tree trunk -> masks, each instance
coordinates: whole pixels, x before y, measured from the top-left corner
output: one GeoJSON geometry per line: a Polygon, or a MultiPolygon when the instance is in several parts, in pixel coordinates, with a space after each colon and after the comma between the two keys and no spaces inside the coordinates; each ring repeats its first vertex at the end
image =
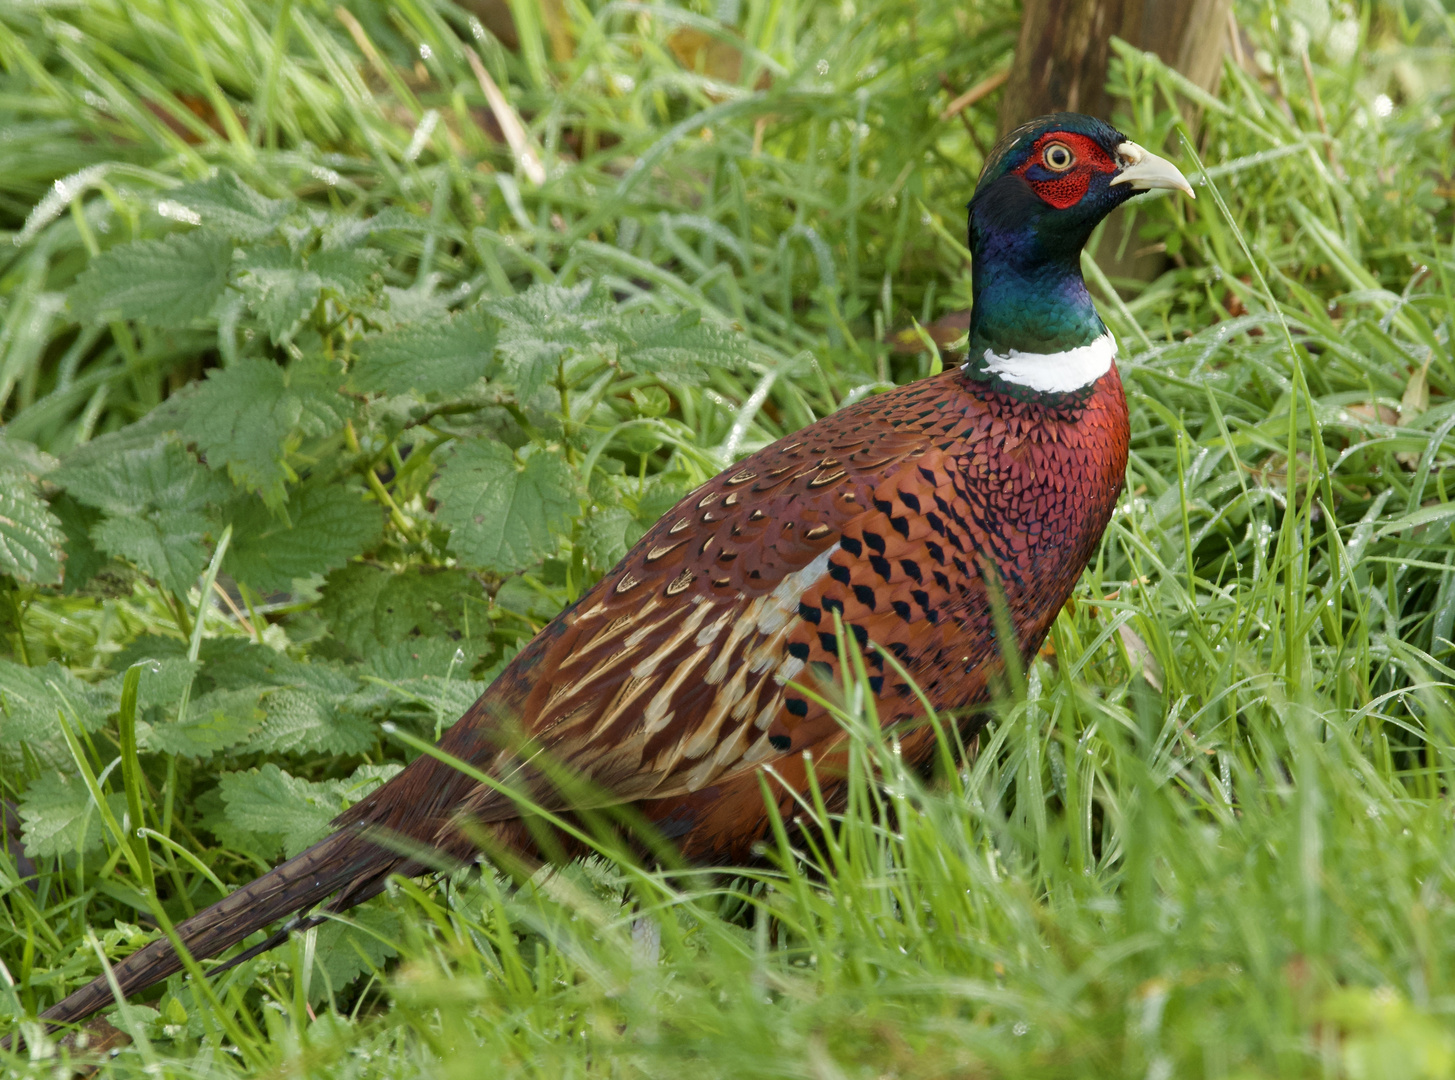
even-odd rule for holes
{"type": "MultiPolygon", "coordinates": [[[[1229,36],[1231,0],[1024,0],[1022,23],[1014,63],[1000,103],[999,123],[1002,133],[1039,115],[1062,110],[1081,112],[1110,121],[1113,102],[1106,90],[1110,37],[1117,36],[1136,47],[1152,52],[1193,82],[1211,92],[1216,89],[1229,36]]],[[[1121,215],[1108,222],[1097,261],[1109,275],[1147,280],[1159,273],[1165,263],[1160,256],[1134,258],[1135,238],[1120,261],[1113,258],[1122,241],[1121,215]]]]}
{"type": "Polygon", "coordinates": [[[1037,116],[1060,110],[1082,112],[1109,120],[1112,102],[1105,90],[1110,38],[1116,35],[1136,47],[1153,52],[1192,81],[1210,91],[1215,90],[1229,33],[1228,15],[1232,0],[1024,0],[1022,23],[1014,63],[1000,106],[1000,127],[1003,132],[1037,116]]]}

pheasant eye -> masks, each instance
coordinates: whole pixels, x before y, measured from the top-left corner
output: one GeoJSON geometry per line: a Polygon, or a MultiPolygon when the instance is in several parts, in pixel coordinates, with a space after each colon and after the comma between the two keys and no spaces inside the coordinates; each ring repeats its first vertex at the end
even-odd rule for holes
{"type": "Polygon", "coordinates": [[[1074,164],[1075,158],[1070,148],[1061,143],[1052,143],[1044,149],[1042,157],[1045,164],[1048,168],[1058,172],[1067,170],[1074,164]]]}

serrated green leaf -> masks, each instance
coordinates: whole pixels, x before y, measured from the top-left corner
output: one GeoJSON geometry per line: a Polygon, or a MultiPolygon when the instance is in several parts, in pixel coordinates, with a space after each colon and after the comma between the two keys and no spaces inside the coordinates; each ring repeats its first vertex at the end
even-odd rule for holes
{"type": "MultiPolygon", "coordinates": [[[[110,670],[123,674],[132,664],[142,661],[158,661],[185,660],[188,650],[188,643],[176,637],[149,632],[138,635],[109,659],[110,670]]],[[[202,647],[204,655],[210,645],[230,644],[233,639],[205,639],[202,647]]],[[[120,675],[112,677],[117,679],[116,686],[120,686],[120,675]]]]}
{"type": "Polygon", "coordinates": [[[331,820],[347,808],[342,799],[343,781],[312,782],[292,776],[270,762],[259,769],[221,773],[218,784],[228,822],[234,827],[262,838],[275,837],[286,855],[291,857],[327,835],[331,820]]]}
{"type": "Polygon", "coordinates": [[[53,661],[42,667],[26,667],[0,658],[0,745],[51,739],[59,734],[58,712],[64,710],[69,721],[87,731],[96,729],[117,706],[117,696],[101,686],[94,686],[78,679],[69,669],[53,661]]]}
{"type": "Polygon", "coordinates": [[[101,511],[82,504],[68,493],[63,492],[50,503],[51,512],[55,515],[63,531],[66,560],[64,567],[63,592],[69,595],[84,587],[105,564],[106,558],[96,546],[90,535],[90,529],[101,520],[101,511]]]}
{"type": "Polygon", "coordinates": [[[682,473],[660,473],[647,481],[644,490],[638,484],[633,512],[638,524],[637,531],[627,530],[627,544],[634,544],[645,531],[678,503],[693,485],[684,481],[682,473]]]}
{"type": "Polygon", "coordinates": [[[222,495],[220,484],[172,438],[144,447],[125,451],[82,468],[68,460],[53,476],[79,500],[105,511],[105,516],[90,528],[90,538],[101,550],[126,559],[173,591],[185,592],[206,562],[207,552],[202,540],[212,525],[202,509],[222,495]]]}
{"type": "Polygon", "coordinates": [[[189,704],[186,717],[180,722],[173,721],[150,725],[139,725],[139,739],[146,750],[205,760],[215,753],[247,743],[256,735],[264,715],[259,706],[259,690],[247,689],[214,691],[196,698],[189,704]]]}
{"type": "Polygon", "coordinates": [[[359,391],[400,394],[412,391],[422,394],[457,393],[477,382],[492,367],[496,333],[484,311],[476,310],[438,322],[413,325],[367,339],[360,345],[359,356],[350,374],[350,381],[359,391]]]}
{"type": "Polygon", "coordinates": [[[362,563],[352,563],[328,575],[317,610],[329,626],[337,640],[353,652],[364,656],[379,646],[387,646],[415,636],[430,637],[455,632],[463,626],[463,610],[470,597],[481,598],[480,586],[467,574],[459,570],[422,571],[416,568],[400,574],[362,563]]]}
{"type": "Polygon", "coordinates": [[[375,545],[383,533],[382,511],[378,504],[364,499],[362,493],[336,484],[311,484],[293,492],[284,510],[286,517],[272,515],[259,500],[246,501],[233,516],[234,538],[223,567],[228,573],[262,593],[287,590],[294,579],[328,572],[375,545]]]}
{"type": "MultiPolygon", "coordinates": [[[[57,472],[74,478],[77,472],[98,466],[111,467],[116,457],[133,450],[151,449],[168,440],[178,441],[175,437],[188,404],[197,391],[196,383],[190,383],[175,391],[165,400],[136,421],[120,429],[96,437],[76,447],[65,455],[57,472]]],[[[65,486],[65,480],[49,475],[48,480],[65,486]]]]}
{"type": "Polygon", "coordinates": [[[700,313],[689,309],[674,317],[666,317],[643,311],[635,312],[609,329],[617,344],[617,361],[626,374],[671,374],[679,380],[696,384],[704,381],[712,368],[734,370],[752,358],[746,336],[701,321],[700,313]]]}
{"type": "MultiPolygon", "coordinates": [[[[309,682],[313,669],[322,665],[301,662],[271,648],[240,638],[213,638],[204,640],[200,654],[203,665],[203,678],[218,689],[249,689],[258,684],[273,686],[295,685],[309,682]]],[[[350,682],[343,692],[353,689],[354,683],[350,682]]],[[[152,643],[160,640],[153,636],[152,643]]]]}
{"type": "Polygon", "coordinates": [[[316,977],[310,981],[309,1000],[315,1004],[327,998],[330,992],[337,993],[361,976],[379,970],[387,959],[397,954],[398,950],[388,942],[402,940],[402,921],[396,912],[372,906],[364,906],[350,911],[345,917],[347,921],[331,921],[319,927],[314,953],[315,961],[324,977],[316,977]]]}
{"type": "MultiPolygon", "coordinates": [[[[154,707],[175,711],[184,688],[194,680],[199,665],[189,661],[182,655],[166,655],[161,658],[148,657],[140,661],[143,665],[138,678],[137,697],[137,708],[143,712],[154,707]]],[[[97,688],[119,699],[125,675],[124,671],[98,684],[97,688]]]]}
{"type": "Polygon", "coordinates": [[[383,253],[374,247],[338,250],[324,250],[307,257],[308,268],[319,277],[323,288],[341,300],[356,302],[369,296],[380,283],[379,273],[386,261],[383,253]]]}
{"type": "Polygon", "coordinates": [[[363,766],[350,779],[313,782],[294,777],[272,763],[244,772],[223,772],[219,778],[219,787],[228,822],[236,828],[264,837],[278,837],[285,854],[291,857],[327,834],[332,819],[372,791],[397,772],[397,766],[363,766]]]}
{"type": "Polygon", "coordinates": [[[689,310],[673,316],[647,310],[621,311],[604,284],[596,280],[571,288],[537,284],[519,295],[489,302],[483,307],[499,321],[498,354],[503,376],[516,384],[518,396],[526,400],[549,379],[558,361],[568,353],[595,350],[608,355],[626,374],[670,374],[678,381],[701,383],[713,368],[738,368],[751,358],[750,342],[745,336],[702,321],[699,311],[689,310]]]}
{"type": "Polygon", "coordinates": [[[266,699],[266,717],[261,728],[250,742],[249,749],[271,754],[328,752],[338,754],[357,754],[373,745],[377,738],[375,725],[340,705],[332,694],[312,688],[278,690],[266,699]]]}
{"type": "Polygon", "coordinates": [[[111,514],[130,515],[153,509],[197,511],[225,495],[225,488],[172,437],[163,436],[136,447],[114,447],[112,453],[99,457],[79,454],[68,457],[50,479],[67,490],[82,502],[111,514]]]}
{"type": "Polygon", "coordinates": [[[559,458],[543,450],[532,454],[520,468],[510,448],[494,440],[480,439],[461,444],[445,463],[433,489],[439,504],[437,519],[451,529],[450,547],[466,564],[504,573],[524,569],[557,549],[553,533],[566,531],[577,507],[570,470],[559,458]]]}
{"type": "Polygon", "coordinates": [[[184,207],[197,215],[201,226],[240,240],[255,240],[263,238],[274,232],[296,204],[292,199],[277,200],[269,198],[243,184],[234,172],[224,169],[205,181],[190,183],[167,192],[167,200],[184,207]]]}
{"type": "Polygon", "coordinates": [[[259,493],[269,506],[280,506],[286,496],[285,482],[293,477],[285,459],[304,435],[320,436],[341,427],[350,410],[347,400],[326,385],[325,376],[311,369],[285,370],[274,362],[259,358],[244,358],[228,368],[212,370],[205,384],[189,399],[181,418],[182,432],[202,449],[212,469],[224,468],[237,486],[259,493]]]}
{"type": "Polygon", "coordinates": [[[354,247],[370,237],[379,233],[392,231],[413,232],[430,232],[431,226],[428,218],[414,215],[400,207],[386,207],[376,215],[366,218],[349,217],[335,214],[329,216],[321,231],[321,246],[324,251],[354,247]]]}
{"type": "Polygon", "coordinates": [[[445,679],[432,676],[427,676],[392,681],[390,688],[398,697],[425,707],[435,716],[443,717],[447,723],[451,723],[465,712],[479,697],[489,684],[489,680],[478,681],[459,679],[445,679]]]}
{"type": "Polygon", "coordinates": [[[15,474],[0,477],[0,574],[9,574],[21,581],[53,585],[61,581],[65,536],[58,518],[54,515],[29,480],[15,474]]]}
{"type": "Polygon", "coordinates": [[[223,233],[200,229],[155,240],[142,240],[118,246],[94,258],[69,292],[69,302],[78,320],[86,324],[112,318],[132,319],[163,328],[184,328],[207,316],[227,285],[232,262],[233,242],[223,233]]]}
{"type": "Polygon", "coordinates": [[[484,308],[498,320],[497,354],[501,364],[503,376],[516,384],[519,398],[528,398],[551,378],[559,360],[569,352],[585,350],[600,346],[604,340],[602,329],[618,318],[616,306],[605,286],[593,280],[571,288],[549,285],[533,285],[522,294],[486,303],[484,308]]]}
{"type": "Polygon", "coordinates": [[[0,475],[7,474],[19,475],[34,481],[52,471],[58,464],[57,459],[27,440],[12,437],[0,431],[0,475]]]}
{"type": "Polygon", "coordinates": [[[298,404],[297,432],[303,436],[311,438],[323,438],[342,430],[354,411],[353,403],[340,392],[339,388],[343,381],[342,375],[332,363],[325,361],[298,363],[289,368],[286,373],[289,390],[296,397],[298,404]]]}
{"type": "MultiPolygon", "coordinates": [[[[453,317],[452,306],[458,299],[458,294],[452,291],[442,291],[434,288],[432,279],[421,286],[402,288],[387,285],[382,289],[381,301],[370,313],[370,320],[386,331],[412,324],[421,328],[453,317]]],[[[493,335],[493,320],[489,323],[493,335]]]]}
{"type": "Polygon", "coordinates": [[[468,679],[470,658],[453,639],[442,637],[430,638],[414,638],[371,650],[365,661],[364,668],[377,678],[393,681],[431,676],[442,677],[451,672],[456,679],[468,679]]]}
{"type": "Polygon", "coordinates": [[[207,563],[208,552],[203,540],[211,525],[207,517],[194,511],[176,510],[158,510],[134,517],[104,517],[90,532],[95,545],[112,554],[127,559],[173,593],[185,594],[207,563]]]}
{"type": "Polygon", "coordinates": [[[614,566],[626,553],[629,547],[627,532],[635,524],[635,520],[629,511],[621,507],[605,507],[591,514],[584,523],[584,537],[587,553],[593,566],[604,569],[614,566]]]}
{"type": "Polygon", "coordinates": [[[238,266],[237,286],[275,344],[289,341],[300,324],[316,305],[323,287],[323,279],[286,248],[281,246],[250,250],[238,266]]]}
{"type": "MultiPolygon", "coordinates": [[[[84,781],[78,777],[47,771],[31,782],[19,803],[25,851],[32,857],[53,856],[94,851],[102,845],[102,818],[84,781]]],[[[124,793],[106,795],[107,805],[119,822],[127,809],[124,793]]]]}

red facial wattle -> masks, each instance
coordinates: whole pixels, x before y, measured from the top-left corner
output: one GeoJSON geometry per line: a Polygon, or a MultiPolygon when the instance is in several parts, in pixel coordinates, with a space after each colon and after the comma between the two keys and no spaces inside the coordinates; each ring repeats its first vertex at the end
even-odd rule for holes
{"type": "Polygon", "coordinates": [[[1063,210],[1075,205],[1085,196],[1095,175],[1114,173],[1118,166],[1109,154],[1093,139],[1075,132],[1059,131],[1043,134],[1034,144],[1026,160],[1015,172],[1022,177],[1043,201],[1053,208],[1063,210]],[[1069,149],[1074,158],[1070,167],[1058,171],[1046,162],[1046,153],[1055,143],[1069,149]]]}

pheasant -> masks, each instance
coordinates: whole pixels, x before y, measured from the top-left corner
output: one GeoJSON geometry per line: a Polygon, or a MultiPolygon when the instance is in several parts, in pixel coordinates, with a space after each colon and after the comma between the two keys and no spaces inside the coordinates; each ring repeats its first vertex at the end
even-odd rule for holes
{"type": "MultiPolygon", "coordinates": [[[[685,497],[599,582],[539,633],[441,740],[439,748],[493,778],[485,785],[426,754],[335,821],[335,833],[176,927],[194,958],[212,957],[275,921],[326,901],[337,912],[379,893],[390,874],[412,875],[477,855],[481,830],[506,849],[541,855],[516,796],[554,813],[629,804],[693,861],[732,862],[748,859],[770,821],[757,774],[770,764],[783,784],[783,808],[808,787],[808,763],[830,783],[846,754],[844,730],[806,688],[839,677],[841,649],[861,651],[882,723],[901,725],[905,757],[925,762],[933,748],[910,678],[936,709],[960,709],[967,739],[981,723],[966,707],[984,702],[1003,659],[994,613],[1001,596],[1022,658],[1033,656],[1099,543],[1124,482],[1130,430],[1112,337],[1097,314],[1080,272],[1080,251],[1098,221],[1134,194],[1158,187],[1194,193],[1179,170],[1096,119],[1063,112],[1015,129],[992,150],[968,207],[974,302],[964,365],[854,404],[745,458],[685,497]]],[[[113,967],[125,995],[153,985],[182,967],[171,943],[159,938],[113,967]]],[[[109,984],[99,977],[41,1015],[51,1026],[79,1020],[112,1002],[109,984]]],[[[284,939],[288,926],[246,955],[284,939]]]]}

